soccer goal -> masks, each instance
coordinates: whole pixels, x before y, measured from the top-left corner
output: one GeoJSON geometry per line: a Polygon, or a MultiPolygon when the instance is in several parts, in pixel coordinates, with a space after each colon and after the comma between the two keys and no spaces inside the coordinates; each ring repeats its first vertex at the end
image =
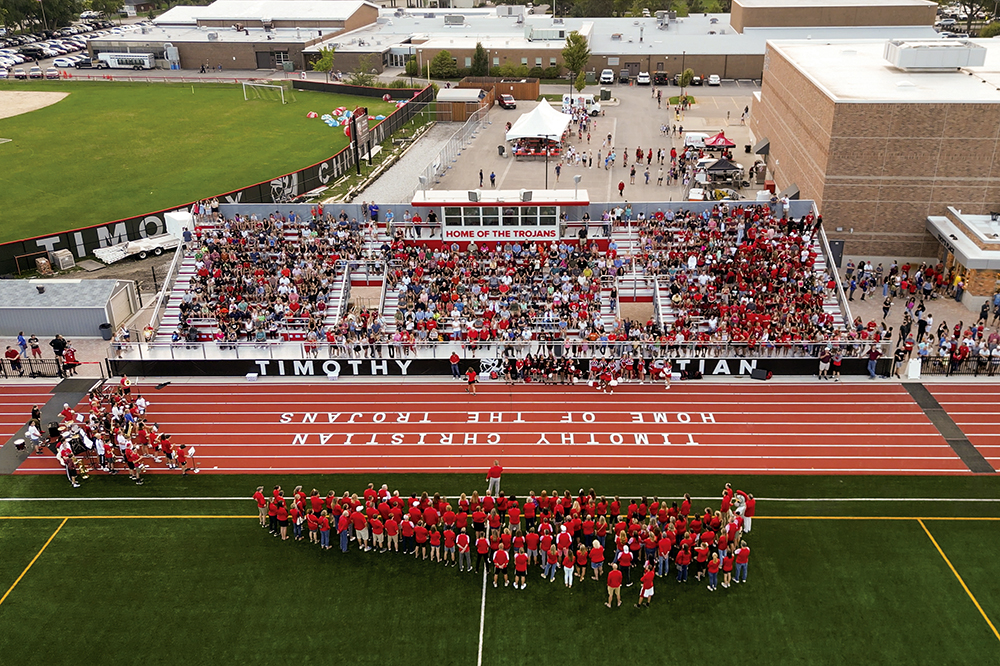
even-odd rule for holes
{"type": "Polygon", "coordinates": [[[276,85],[244,82],[242,85],[245,102],[251,99],[260,99],[272,101],[280,100],[282,104],[287,104],[284,92],[284,87],[280,85],[276,85]]]}

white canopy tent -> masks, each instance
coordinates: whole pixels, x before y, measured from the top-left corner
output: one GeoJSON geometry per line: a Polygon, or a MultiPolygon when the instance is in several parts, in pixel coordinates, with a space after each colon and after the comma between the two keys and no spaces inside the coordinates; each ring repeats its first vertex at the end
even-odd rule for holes
{"type": "Polygon", "coordinates": [[[506,135],[506,140],[511,141],[524,138],[546,138],[558,141],[573,119],[570,115],[559,112],[552,108],[547,100],[543,99],[533,110],[522,115],[512,126],[506,135]]]}

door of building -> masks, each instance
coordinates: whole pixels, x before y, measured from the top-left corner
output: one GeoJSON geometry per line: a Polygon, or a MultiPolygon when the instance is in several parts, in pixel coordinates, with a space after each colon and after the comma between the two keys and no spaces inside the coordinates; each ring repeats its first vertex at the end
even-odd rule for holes
{"type": "Polygon", "coordinates": [[[256,60],[256,65],[257,69],[272,69],[273,67],[271,59],[271,54],[268,52],[255,52],[256,60]]]}

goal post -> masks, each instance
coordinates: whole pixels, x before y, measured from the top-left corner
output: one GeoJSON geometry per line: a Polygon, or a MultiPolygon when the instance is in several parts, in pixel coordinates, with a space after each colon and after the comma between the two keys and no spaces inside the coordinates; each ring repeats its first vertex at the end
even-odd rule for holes
{"type": "Polygon", "coordinates": [[[283,86],[279,85],[256,83],[243,82],[242,85],[245,102],[252,98],[256,99],[275,100],[280,99],[282,104],[286,104],[283,86]]]}

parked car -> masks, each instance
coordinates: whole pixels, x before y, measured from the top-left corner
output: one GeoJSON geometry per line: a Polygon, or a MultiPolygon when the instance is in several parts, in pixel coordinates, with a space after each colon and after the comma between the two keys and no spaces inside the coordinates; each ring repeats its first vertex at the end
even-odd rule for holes
{"type": "Polygon", "coordinates": [[[601,84],[612,84],[614,81],[614,75],[613,70],[609,69],[604,69],[601,74],[599,80],[601,84]]]}
{"type": "Polygon", "coordinates": [[[24,68],[18,67],[13,70],[13,78],[18,79],[27,79],[28,76],[24,68]]]}
{"type": "Polygon", "coordinates": [[[61,68],[65,68],[74,67],[75,63],[71,58],[67,57],[60,57],[54,59],[52,63],[53,67],[61,68]]]}
{"type": "Polygon", "coordinates": [[[646,72],[639,72],[636,78],[636,85],[650,85],[651,81],[650,73],[646,72]]]}
{"type": "Polygon", "coordinates": [[[509,94],[501,94],[499,98],[498,102],[501,107],[505,109],[517,109],[516,100],[509,94]]]}
{"type": "Polygon", "coordinates": [[[940,20],[935,23],[935,27],[946,27],[955,26],[957,23],[956,19],[952,18],[945,18],[940,20]]]}
{"type": "Polygon", "coordinates": [[[696,75],[692,77],[691,81],[691,85],[694,86],[699,86],[703,85],[704,81],[702,77],[700,75],[696,75]]]}
{"type": "Polygon", "coordinates": [[[0,79],[7,79],[8,77],[8,71],[5,67],[0,67],[0,79]]]}
{"type": "Polygon", "coordinates": [[[669,77],[667,73],[661,71],[653,72],[653,76],[652,80],[654,85],[667,85],[669,82],[669,77]]]}
{"type": "Polygon", "coordinates": [[[38,66],[33,66],[29,69],[28,76],[29,79],[42,79],[44,76],[43,70],[38,66]]]}
{"type": "Polygon", "coordinates": [[[708,77],[707,84],[710,86],[717,86],[721,85],[721,79],[717,74],[713,74],[708,77]]]}
{"type": "Polygon", "coordinates": [[[619,75],[619,83],[626,84],[630,82],[631,78],[630,70],[625,69],[621,69],[619,75]]]}
{"type": "Polygon", "coordinates": [[[50,67],[45,70],[44,77],[47,79],[59,79],[61,75],[58,69],[54,67],[50,67]]]}

